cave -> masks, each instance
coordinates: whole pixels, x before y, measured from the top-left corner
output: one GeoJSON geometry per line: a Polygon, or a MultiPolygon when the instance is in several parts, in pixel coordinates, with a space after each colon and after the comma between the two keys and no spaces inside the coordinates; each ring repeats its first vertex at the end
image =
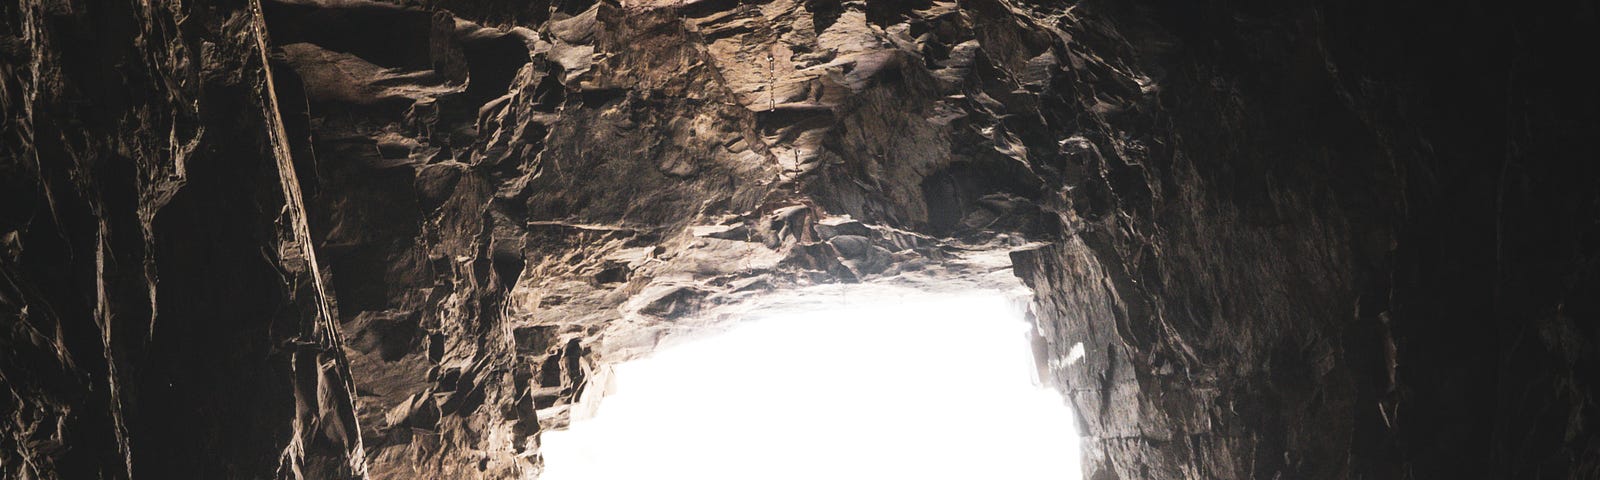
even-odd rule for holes
{"type": "MultiPolygon", "coordinates": [[[[917,310],[977,292],[1000,295],[1027,346],[1028,374],[1070,419],[1031,414],[1051,437],[1008,448],[950,453],[995,478],[1029,478],[1022,465],[1053,464],[1049,479],[1261,479],[1600,478],[1600,118],[1600,76],[1582,65],[1600,52],[1600,7],[1578,0],[1519,5],[1483,1],[1019,0],[21,0],[0,3],[0,479],[529,479],[570,475],[563,444],[607,419],[607,399],[626,406],[629,389],[697,367],[641,368],[704,345],[757,348],[754,331],[780,315],[820,315],[821,337],[853,352],[813,348],[793,331],[762,350],[804,357],[801,372],[876,368],[864,354],[894,346],[932,347],[937,328],[904,327],[880,338],[861,335],[890,318],[934,318],[917,310]],[[840,304],[924,297],[865,317],[837,313],[840,304]]],[[[841,454],[806,457],[822,478],[887,478],[936,466],[914,460],[891,472],[856,468],[841,454]]],[[[949,368],[919,375],[949,386],[1004,375],[949,368]]],[[[672,401],[710,403],[708,380],[684,379],[672,401]]],[[[989,356],[954,348],[925,362],[971,367],[989,356]]],[[[859,438],[820,437],[807,450],[836,453],[859,438]]],[[[664,415],[680,429],[721,421],[708,414],[664,415]]],[[[695,460],[709,472],[738,463],[733,457],[695,460]]],[[[764,409],[778,400],[751,398],[726,408],[764,409]]],[[[772,422],[826,410],[816,402],[772,422]]],[[[940,426],[908,421],[907,432],[940,426]]]]}

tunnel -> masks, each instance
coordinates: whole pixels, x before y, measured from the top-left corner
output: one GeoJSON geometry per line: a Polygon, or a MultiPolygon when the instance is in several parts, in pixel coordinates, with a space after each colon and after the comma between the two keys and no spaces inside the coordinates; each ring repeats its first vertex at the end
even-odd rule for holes
{"type": "Polygon", "coordinates": [[[1600,478],[1600,92],[1587,61],[1600,53],[1600,10],[1593,2],[1138,0],[11,0],[0,11],[0,479],[533,479],[726,478],[1265,479],[1600,478]]]}

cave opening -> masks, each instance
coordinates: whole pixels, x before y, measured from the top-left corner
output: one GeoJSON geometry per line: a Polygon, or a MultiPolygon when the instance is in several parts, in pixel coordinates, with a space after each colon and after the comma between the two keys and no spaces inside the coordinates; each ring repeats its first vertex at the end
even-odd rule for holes
{"type": "Polygon", "coordinates": [[[582,408],[577,408],[568,429],[544,431],[541,440],[546,480],[662,479],[971,478],[1046,479],[1081,478],[1080,449],[1071,411],[1057,390],[1041,384],[1030,338],[1032,329],[1014,296],[991,292],[940,294],[904,290],[886,291],[847,288],[758,311],[716,333],[695,335],[645,356],[603,368],[582,408]]]}

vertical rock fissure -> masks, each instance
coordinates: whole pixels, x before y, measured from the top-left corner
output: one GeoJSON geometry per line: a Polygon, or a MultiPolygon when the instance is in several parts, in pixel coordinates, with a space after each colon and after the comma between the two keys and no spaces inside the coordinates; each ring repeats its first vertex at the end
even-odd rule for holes
{"type": "Polygon", "coordinates": [[[98,223],[95,244],[96,299],[93,313],[100,331],[107,372],[108,400],[113,422],[112,429],[124,465],[126,477],[133,478],[133,460],[128,431],[123,411],[123,403],[116,358],[113,351],[112,315],[106,290],[106,268],[105,264],[106,238],[108,227],[103,217],[98,223]]]}
{"type": "MultiPolygon", "coordinates": [[[[317,352],[295,351],[290,363],[295,377],[316,376],[316,392],[304,392],[307,382],[295,381],[295,399],[316,398],[318,402],[337,401],[339,410],[348,414],[349,428],[342,433],[350,436],[346,459],[352,472],[362,478],[366,477],[365,454],[355,412],[354,386],[343,350],[343,340],[335,317],[328,302],[328,295],[315,254],[302,196],[280,111],[268,53],[265,20],[259,0],[252,0],[249,4],[252,33],[263,71],[263,105],[270,143],[277,168],[284,201],[284,212],[293,234],[293,248],[297,249],[315,293],[316,318],[310,331],[300,331],[302,337],[307,337],[321,349],[317,352]],[[319,360],[317,371],[301,372],[298,357],[307,354],[329,357],[325,360],[333,365],[335,380],[343,384],[339,398],[328,398],[332,391],[322,384],[329,380],[323,369],[327,366],[319,360]]],[[[285,448],[282,461],[288,463],[296,478],[305,478],[300,465],[304,460],[307,437],[318,426],[303,417],[305,409],[300,407],[291,427],[294,436],[285,448]]]]}

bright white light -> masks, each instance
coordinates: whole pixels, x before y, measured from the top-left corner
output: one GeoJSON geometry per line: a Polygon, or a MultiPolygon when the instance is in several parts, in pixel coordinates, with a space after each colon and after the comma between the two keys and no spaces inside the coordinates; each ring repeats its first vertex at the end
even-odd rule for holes
{"type": "Polygon", "coordinates": [[[775,315],[742,324],[723,334],[659,351],[649,357],[616,366],[615,386],[593,418],[575,421],[569,430],[544,432],[545,480],[631,480],[1006,479],[1080,479],[1079,447],[1070,412],[1057,392],[1037,386],[1024,320],[999,296],[925,296],[775,315]]]}

